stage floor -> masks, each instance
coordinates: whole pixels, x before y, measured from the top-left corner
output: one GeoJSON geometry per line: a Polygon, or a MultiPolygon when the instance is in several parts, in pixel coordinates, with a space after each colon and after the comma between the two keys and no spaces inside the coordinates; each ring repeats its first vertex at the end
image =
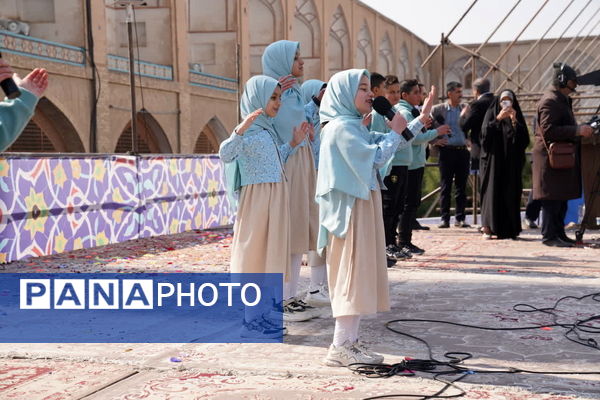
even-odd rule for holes
{"type": "MultiPolygon", "coordinates": [[[[370,379],[354,375],[347,368],[331,368],[320,365],[332,337],[334,321],[329,311],[324,311],[324,317],[307,322],[290,324],[283,344],[0,344],[0,399],[286,399],[355,399],[388,394],[432,395],[444,386],[428,374],[418,373],[416,377],[395,377],[387,379],[370,379]],[[171,362],[173,356],[182,362],[171,362]]],[[[538,313],[518,313],[512,309],[516,303],[526,303],[540,308],[552,306],[562,296],[578,297],[600,291],[600,248],[550,248],[541,244],[539,231],[526,230],[519,240],[483,240],[476,229],[452,228],[441,230],[433,226],[430,231],[415,231],[414,243],[426,250],[426,254],[397,264],[389,270],[392,311],[362,319],[361,337],[373,350],[383,353],[387,362],[398,362],[404,357],[427,358],[426,348],[420,343],[387,330],[384,325],[387,320],[403,318],[442,320],[491,327],[512,327],[551,324],[551,316],[538,313]]],[[[230,230],[192,232],[128,242],[1,265],[1,272],[227,272],[231,238],[230,230]]],[[[600,371],[600,350],[575,344],[563,336],[566,329],[559,327],[521,331],[485,331],[422,322],[403,326],[406,332],[427,340],[433,347],[435,357],[441,361],[445,352],[469,352],[474,356],[464,364],[473,368],[516,368],[539,371],[600,371]]],[[[600,399],[600,375],[472,374],[457,384],[467,392],[465,399],[549,399],[600,399]]],[[[560,305],[560,321],[565,324],[600,313],[600,303],[588,299],[583,301],[570,300],[560,305]]],[[[309,268],[302,268],[301,288],[308,284],[309,268]]],[[[585,239],[600,243],[598,231],[589,231],[585,239]]],[[[446,395],[460,393],[450,388],[446,395]]]]}

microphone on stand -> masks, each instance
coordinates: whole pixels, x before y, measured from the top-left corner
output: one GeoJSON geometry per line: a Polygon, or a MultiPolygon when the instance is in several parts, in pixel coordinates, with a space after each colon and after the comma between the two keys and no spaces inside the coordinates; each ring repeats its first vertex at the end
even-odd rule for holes
{"type": "MultiPolygon", "coordinates": [[[[0,82],[0,86],[5,93],[7,98],[10,99],[14,99],[20,96],[21,92],[15,82],[12,78],[8,78],[0,82]]],[[[2,56],[0,52],[0,54],[0,59],[2,56]]]]}
{"type": "MultiPolygon", "coordinates": [[[[377,96],[373,101],[373,108],[378,114],[382,115],[391,121],[396,114],[393,110],[390,102],[386,98],[382,96],[377,96]]],[[[413,134],[407,127],[401,134],[404,138],[404,139],[408,141],[414,138],[413,134]]]]}

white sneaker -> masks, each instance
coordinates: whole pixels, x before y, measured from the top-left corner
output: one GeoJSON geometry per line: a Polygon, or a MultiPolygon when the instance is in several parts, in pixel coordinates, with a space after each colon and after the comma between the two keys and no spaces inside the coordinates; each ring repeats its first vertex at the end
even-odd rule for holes
{"type": "Polygon", "coordinates": [[[332,303],[330,301],[329,294],[325,290],[325,286],[319,286],[316,288],[309,288],[303,300],[307,305],[314,307],[323,307],[328,306],[332,303]]]}
{"type": "Polygon", "coordinates": [[[347,366],[354,363],[373,364],[381,363],[384,358],[380,355],[375,353],[371,353],[372,355],[365,353],[362,348],[356,346],[357,342],[351,344],[349,341],[345,341],[341,346],[337,347],[332,344],[329,348],[327,356],[323,361],[325,365],[333,367],[340,367],[347,366]]]}
{"type": "Polygon", "coordinates": [[[371,363],[380,364],[384,361],[384,356],[378,353],[372,352],[374,351],[369,350],[365,344],[357,340],[353,345],[357,348],[362,352],[368,356],[375,360],[371,363]]]}
{"type": "Polygon", "coordinates": [[[262,317],[260,317],[249,322],[243,321],[243,326],[242,324],[240,335],[242,338],[259,339],[272,339],[281,337],[287,333],[287,329],[276,326],[262,317]]]}
{"type": "Polygon", "coordinates": [[[283,308],[283,321],[288,322],[300,322],[309,320],[316,317],[320,315],[316,309],[307,305],[303,302],[295,298],[291,298],[291,299],[284,301],[283,308]]]}

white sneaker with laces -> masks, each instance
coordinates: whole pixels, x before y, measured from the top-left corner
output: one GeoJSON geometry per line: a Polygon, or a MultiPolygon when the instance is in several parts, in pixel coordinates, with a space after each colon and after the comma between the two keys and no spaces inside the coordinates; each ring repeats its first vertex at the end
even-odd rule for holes
{"type": "Polygon", "coordinates": [[[303,300],[307,305],[314,307],[321,307],[328,306],[332,303],[330,301],[329,294],[325,290],[325,286],[319,286],[315,288],[308,288],[306,295],[303,300]]]}
{"type": "Polygon", "coordinates": [[[384,361],[384,356],[378,353],[376,353],[368,349],[366,345],[358,340],[352,344],[362,352],[373,359],[374,360],[376,360],[371,363],[380,364],[384,361]]]}
{"type": "Polygon", "coordinates": [[[288,322],[301,322],[309,320],[318,316],[319,314],[316,309],[307,305],[303,301],[292,298],[285,301],[283,305],[283,321],[288,322]]]}
{"type": "Polygon", "coordinates": [[[341,346],[337,347],[332,344],[329,349],[326,358],[322,361],[326,366],[337,367],[347,366],[354,363],[371,364],[381,363],[383,361],[383,357],[373,352],[373,356],[365,353],[361,348],[354,345],[358,342],[350,343],[347,339],[341,346]]]}

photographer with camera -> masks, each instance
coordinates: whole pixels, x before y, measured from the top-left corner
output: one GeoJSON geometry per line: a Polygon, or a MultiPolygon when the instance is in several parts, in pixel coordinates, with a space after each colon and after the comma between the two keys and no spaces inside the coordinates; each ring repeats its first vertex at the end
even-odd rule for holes
{"type": "Polygon", "coordinates": [[[36,68],[22,80],[15,74],[8,63],[0,57],[0,81],[8,98],[0,102],[0,151],[5,151],[17,138],[33,115],[38,101],[48,86],[48,72],[44,69],[36,68]]]}
{"type": "Polygon", "coordinates": [[[567,201],[581,197],[581,173],[576,143],[578,137],[590,137],[594,130],[588,125],[577,125],[574,116],[572,108],[572,99],[568,96],[574,92],[577,86],[577,75],[574,69],[563,63],[554,63],[554,73],[553,88],[544,94],[537,105],[537,121],[533,151],[533,197],[542,201],[542,226],[543,244],[555,247],[573,247],[575,241],[567,237],[564,228],[564,220],[567,208],[567,201]]]}

